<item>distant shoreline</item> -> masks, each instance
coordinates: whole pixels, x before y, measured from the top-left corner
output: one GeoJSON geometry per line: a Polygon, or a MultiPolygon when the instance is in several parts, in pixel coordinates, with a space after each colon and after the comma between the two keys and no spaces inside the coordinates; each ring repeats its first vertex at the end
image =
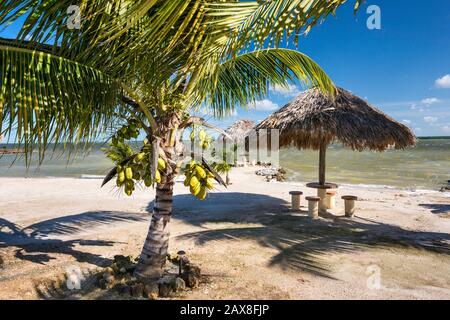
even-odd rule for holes
{"type": "Polygon", "coordinates": [[[24,153],[24,150],[20,149],[12,149],[0,148],[0,155],[7,154],[20,154],[24,153]]]}
{"type": "Polygon", "coordinates": [[[423,137],[417,137],[417,139],[422,140],[441,140],[450,139],[450,136],[425,136],[423,137]]]}
{"type": "MultiPolygon", "coordinates": [[[[450,136],[420,136],[416,138],[419,140],[450,140],[450,136]]],[[[19,145],[15,143],[0,143],[0,154],[2,150],[3,147],[3,149],[6,147],[14,147],[19,145]]],[[[107,142],[103,141],[94,141],[92,145],[103,145],[107,142]]],[[[144,141],[138,140],[134,141],[131,143],[141,143],[144,141]]],[[[55,145],[52,143],[48,145],[51,146],[55,145]]],[[[62,143],[58,143],[58,145],[62,145],[62,143]]]]}

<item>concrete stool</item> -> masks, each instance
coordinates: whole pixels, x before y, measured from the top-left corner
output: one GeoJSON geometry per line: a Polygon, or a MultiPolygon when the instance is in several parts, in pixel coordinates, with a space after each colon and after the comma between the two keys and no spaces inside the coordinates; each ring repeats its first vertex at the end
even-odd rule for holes
{"type": "Polygon", "coordinates": [[[359,199],[355,196],[346,195],[341,197],[341,198],[345,200],[345,216],[350,218],[353,217],[355,209],[355,201],[357,201],[359,199]]]}
{"type": "Polygon", "coordinates": [[[336,195],[337,191],[331,190],[332,191],[327,191],[326,195],[327,209],[331,209],[335,208],[336,202],[336,195]]]}
{"type": "Polygon", "coordinates": [[[290,191],[289,194],[291,195],[291,199],[292,209],[298,211],[300,210],[300,201],[301,195],[304,193],[301,191],[290,191]]]}
{"type": "Polygon", "coordinates": [[[320,198],[318,197],[307,197],[304,199],[308,200],[308,213],[309,217],[313,219],[317,219],[318,217],[318,204],[320,200],[320,198]]]}

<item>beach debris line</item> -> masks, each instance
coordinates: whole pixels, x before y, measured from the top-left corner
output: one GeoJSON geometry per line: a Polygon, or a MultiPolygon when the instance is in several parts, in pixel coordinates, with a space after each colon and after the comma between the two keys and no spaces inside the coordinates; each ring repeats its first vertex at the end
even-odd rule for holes
{"type": "Polygon", "coordinates": [[[280,182],[285,180],[285,176],[286,172],[282,167],[270,166],[271,167],[267,167],[260,169],[258,169],[255,173],[256,175],[265,176],[267,182],[271,182],[276,181],[280,182]]]}
{"type": "Polygon", "coordinates": [[[449,192],[450,190],[450,180],[447,180],[447,184],[441,187],[440,192],[449,192]]]}
{"type": "Polygon", "coordinates": [[[4,146],[0,148],[0,155],[5,154],[18,154],[25,153],[25,150],[21,149],[9,149],[5,146],[4,146]]]}

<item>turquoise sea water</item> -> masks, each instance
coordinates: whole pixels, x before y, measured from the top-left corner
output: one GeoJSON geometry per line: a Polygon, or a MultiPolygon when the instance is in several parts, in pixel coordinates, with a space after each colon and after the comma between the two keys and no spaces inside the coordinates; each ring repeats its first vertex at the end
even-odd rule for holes
{"type": "MultiPolygon", "coordinates": [[[[355,152],[338,145],[331,145],[327,151],[326,180],[330,182],[349,184],[380,185],[414,189],[438,189],[447,183],[450,178],[450,139],[426,139],[418,141],[416,147],[403,150],[389,150],[383,153],[364,151],[366,152],[355,152]]],[[[288,149],[280,153],[280,164],[288,171],[288,180],[297,181],[318,181],[318,152],[307,150],[300,151],[295,149],[288,149]]]]}
{"type": "MultiPolygon", "coordinates": [[[[391,150],[383,153],[369,152],[354,152],[337,145],[330,146],[327,153],[327,181],[342,184],[352,184],[379,185],[413,189],[426,189],[437,190],[450,180],[450,139],[425,139],[419,140],[416,147],[401,151],[391,150]]],[[[16,155],[3,155],[0,159],[0,177],[84,177],[92,175],[105,175],[111,167],[111,163],[103,154],[100,149],[102,145],[95,145],[88,156],[77,156],[68,163],[67,158],[58,152],[51,159],[50,154],[42,165],[38,168],[35,161],[27,171],[23,159],[19,158],[11,165],[16,155]]],[[[280,163],[287,171],[287,179],[291,181],[317,181],[318,153],[310,150],[282,149],[280,153],[280,163]]]]}

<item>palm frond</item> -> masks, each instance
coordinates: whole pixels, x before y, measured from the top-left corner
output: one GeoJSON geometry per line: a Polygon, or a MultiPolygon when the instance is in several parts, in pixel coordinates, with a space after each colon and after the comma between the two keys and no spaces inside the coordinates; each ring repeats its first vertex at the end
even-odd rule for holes
{"type": "Polygon", "coordinates": [[[107,127],[111,126],[115,115],[120,107],[120,99],[122,91],[121,84],[101,71],[73,61],[48,53],[19,47],[0,45],[0,134],[7,135],[15,132],[14,140],[24,146],[27,158],[36,146],[39,148],[39,160],[43,159],[45,149],[49,142],[58,143],[62,142],[69,145],[75,145],[80,142],[88,143],[94,141],[107,127]],[[2,126],[5,121],[7,126],[2,126]]]}
{"type": "Polygon", "coordinates": [[[220,65],[215,74],[211,74],[212,78],[206,78],[201,81],[195,92],[199,93],[204,92],[208,93],[204,101],[207,107],[210,107],[216,116],[223,116],[232,112],[239,105],[244,107],[267,94],[270,86],[279,85],[284,86],[297,80],[307,87],[318,87],[323,91],[332,94],[335,90],[334,84],[317,63],[303,53],[293,50],[281,49],[274,49],[255,51],[241,55],[234,59],[230,59],[220,65]]]}
{"type": "MultiPolygon", "coordinates": [[[[266,0],[262,1],[216,2],[209,2],[205,4],[205,10],[207,18],[210,22],[216,32],[222,32],[227,29],[232,35],[228,44],[227,54],[232,54],[237,52],[243,48],[250,48],[251,46],[256,49],[262,48],[266,46],[278,46],[282,40],[293,38],[298,45],[298,40],[301,35],[309,32],[312,27],[330,14],[335,14],[336,9],[348,0],[266,0]]],[[[357,10],[363,0],[355,0],[355,11],[357,10]]]]}
{"type": "MultiPolygon", "coordinates": [[[[316,23],[335,11],[346,0],[281,0],[247,1],[181,0],[108,0],[5,0],[0,3],[0,26],[5,26],[25,16],[26,20],[18,36],[19,40],[31,39],[27,46],[33,49],[33,44],[53,41],[53,53],[104,71],[115,77],[127,78],[125,82],[144,83],[144,89],[151,93],[168,78],[175,76],[179,84],[186,81],[187,92],[205,76],[205,69],[215,65],[246,50],[263,47],[277,47],[281,40],[295,38],[307,31],[316,23]],[[66,10],[71,5],[78,5],[81,9],[82,21],[81,30],[68,30],[66,25],[68,17],[66,10]]],[[[357,7],[362,0],[354,0],[357,7]]]]}

